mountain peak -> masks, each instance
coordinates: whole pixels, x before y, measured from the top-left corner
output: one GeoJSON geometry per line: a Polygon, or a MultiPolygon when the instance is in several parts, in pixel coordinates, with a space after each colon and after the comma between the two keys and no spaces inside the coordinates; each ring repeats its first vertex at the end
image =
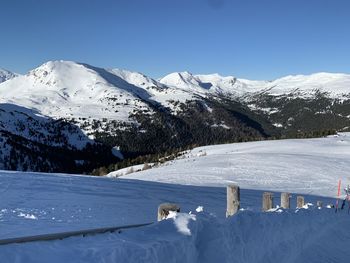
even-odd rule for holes
{"type": "Polygon", "coordinates": [[[61,73],[65,72],[70,71],[74,68],[79,67],[84,67],[83,65],[76,62],[70,61],[56,60],[58,61],[49,61],[34,69],[28,72],[28,75],[32,75],[38,77],[45,77],[52,73],[61,73]]]}
{"type": "Polygon", "coordinates": [[[183,71],[185,72],[177,72],[171,73],[160,79],[159,82],[165,85],[171,86],[173,87],[188,88],[192,88],[200,86],[200,82],[197,80],[193,74],[187,71],[183,71]]]}

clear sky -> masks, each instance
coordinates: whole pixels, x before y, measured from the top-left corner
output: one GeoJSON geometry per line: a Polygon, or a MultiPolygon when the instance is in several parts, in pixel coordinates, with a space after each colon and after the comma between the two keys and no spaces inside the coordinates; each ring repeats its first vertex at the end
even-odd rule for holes
{"type": "Polygon", "coordinates": [[[0,66],[16,72],[23,73],[49,60],[71,60],[109,68],[121,68],[138,71],[156,78],[174,71],[189,71],[193,73],[217,73],[252,79],[272,79],[291,74],[307,74],[321,71],[350,73],[350,0],[345,0],[0,0],[0,66]]]}

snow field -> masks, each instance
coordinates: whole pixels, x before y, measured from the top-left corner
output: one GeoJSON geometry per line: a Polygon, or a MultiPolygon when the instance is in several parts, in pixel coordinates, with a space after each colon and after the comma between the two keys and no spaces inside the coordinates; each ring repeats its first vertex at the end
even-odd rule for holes
{"type": "MultiPolygon", "coordinates": [[[[174,161],[168,162],[157,168],[125,175],[121,178],[135,179],[168,183],[191,185],[216,186],[225,186],[230,183],[236,183],[242,188],[309,194],[336,197],[338,180],[342,179],[343,187],[350,183],[350,133],[344,133],[326,138],[310,139],[298,139],[271,141],[265,141],[219,145],[199,147],[194,149],[184,156],[174,161]]],[[[108,175],[120,174],[118,170],[108,175]]]]}

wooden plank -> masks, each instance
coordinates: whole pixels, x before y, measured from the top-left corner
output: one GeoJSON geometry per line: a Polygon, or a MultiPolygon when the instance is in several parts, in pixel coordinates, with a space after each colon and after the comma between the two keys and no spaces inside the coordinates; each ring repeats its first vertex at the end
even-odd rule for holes
{"type": "Polygon", "coordinates": [[[305,201],[303,196],[297,196],[297,208],[301,208],[305,205],[305,201]]]}
{"type": "Polygon", "coordinates": [[[67,232],[55,233],[39,235],[22,237],[5,239],[1,239],[0,241],[0,245],[4,245],[20,243],[32,242],[41,241],[60,240],[71,237],[77,236],[81,236],[85,237],[87,235],[91,235],[102,234],[110,232],[111,233],[125,229],[127,229],[136,228],[153,224],[154,223],[143,223],[145,224],[130,225],[115,227],[99,228],[74,231],[67,232]]]}
{"type": "Polygon", "coordinates": [[[263,195],[263,202],[262,209],[263,211],[267,211],[273,208],[273,193],[269,192],[264,192],[263,195]]]}
{"type": "Polygon", "coordinates": [[[240,189],[238,185],[236,185],[232,184],[232,185],[227,186],[227,204],[226,217],[232,216],[237,213],[240,207],[240,189]]]}
{"type": "Polygon", "coordinates": [[[281,207],[285,209],[289,209],[290,207],[290,193],[281,193],[281,207]]]}

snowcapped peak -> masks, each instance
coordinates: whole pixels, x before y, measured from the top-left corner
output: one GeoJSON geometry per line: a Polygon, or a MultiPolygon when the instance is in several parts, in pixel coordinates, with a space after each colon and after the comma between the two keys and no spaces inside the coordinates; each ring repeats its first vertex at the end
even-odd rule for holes
{"type": "Polygon", "coordinates": [[[0,68],[0,83],[4,82],[8,80],[16,77],[17,75],[18,77],[18,74],[11,72],[5,69],[0,68]]]}
{"type": "Polygon", "coordinates": [[[82,65],[72,61],[65,61],[61,60],[59,61],[49,61],[34,69],[30,71],[29,71],[27,75],[31,75],[37,77],[45,77],[49,75],[49,74],[56,73],[58,74],[72,70],[74,68],[81,67],[79,68],[85,67],[82,65]]]}
{"type": "Polygon", "coordinates": [[[63,67],[68,67],[73,66],[78,64],[77,62],[71,61],[57,60],[55,61],[49,61],[43,64],[34,70],[39,69],[46,69],[48,70],[63,67]]]}
{"type": "Polygon", "coordinates": [[[200,82],[196,79],[194,75],[187,71],[183,71],[185,72],[176,72],[169,74],[162,78],[161,78],[159,82],[165,85],[172,86],[172,87],[189,88],[194,88],[200,86],[200,82]]]}

